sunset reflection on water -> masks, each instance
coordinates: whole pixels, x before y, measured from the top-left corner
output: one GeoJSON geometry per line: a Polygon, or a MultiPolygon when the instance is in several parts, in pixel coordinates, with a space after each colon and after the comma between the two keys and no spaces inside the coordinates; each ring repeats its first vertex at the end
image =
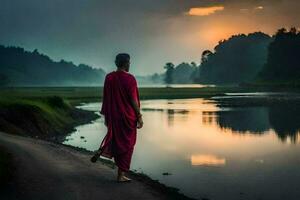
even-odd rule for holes
{"type": "Polygon", "coordinates": [[[220,158],[214,155],[192,155],[191,158],[191,165],[196,166],[222,166],[226,164],[226,159],[224,158],[220,158]]]}
{"type": "MultiPolygon", "coordinates": [[[[257,193],[268,196],[268,199],[276,200],[289,189],[278,187],[277,180],[284,184],[300,185],[300,180],[296,177],[300,176],[299,164],[300,145],[298,145],[300,125],[299,123],[300,109],[289,109],[286,104],[280,104],[273,107],[267,106],[235,107],[222,107],[215,100],[195,99],[188,99],[178,100],[150,100],[142,101],[144,128],[138,131],[138,137],[132,161],[132,169],[146,174],[152,178],[158,180],[167,185],[178,188],[185,194],[201,199],[205,193],[211,199],[238,199],[241,192],[247,194],[249,199],[254,199],[257,193]],[[274,193],[267,192],[271,186],[274,193]],[[173,175],[164,176],[166,172],[173,175]],[[248,187],[256,189],[249,191],[248,187]]],[[[78,127],[77,131],[70,135],[65,143],[91,150],[97,149],[106,132],[106,128],[103,124],[103,117],[93,123],[78,127]],[[84,141],[80,136],[85,136],[84,141]]],[[[100,107],[100,103],[92,103],[82,106],[86,109],[98,111],[100,107]]]]}

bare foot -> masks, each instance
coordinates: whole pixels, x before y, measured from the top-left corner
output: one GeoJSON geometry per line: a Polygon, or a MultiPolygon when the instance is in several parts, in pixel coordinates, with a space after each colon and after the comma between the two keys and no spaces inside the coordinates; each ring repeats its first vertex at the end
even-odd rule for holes
{"type": "Polygon", "coordinates": [[[132,179],[129,178],[123,175],[124,176],[119,176],[117,180],[119,182],[130,182],[132,179]]]}

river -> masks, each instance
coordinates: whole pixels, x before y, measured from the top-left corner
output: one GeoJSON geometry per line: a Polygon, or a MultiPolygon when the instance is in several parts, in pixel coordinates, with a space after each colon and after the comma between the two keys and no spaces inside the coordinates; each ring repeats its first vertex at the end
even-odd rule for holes
{"type": "MultiPolygon", "coordinates": [[[[270,105],[223,106],[217,102],[223,97],[217,97],[209,100],[201,99],[149,100],[142,101],[144,128],[138,131],[138,138],[132,162],[132,169],[144,173],[157,180],[169,186],[179,188],[181,192],[191,197],[221,200],[228,199],[232,200],[239,199],[268,199],[272,200],[283,199],[300,199],[300,140],[298,136],[300,132],[300,111],[299,106],[284,102],[270,105]]],[[[77,127],[76,131],[66,138],[65,144],[81,147],[92,151],[97,149],[106,132],[106,128],[103,124],[103,117],[91,123],[77,127]]],[[[237,101],[242,98],[256,97],[261,99],[286,94],[256,93],[246,93],[244,94],[228,94],[227,98],[237,101]]],[[[81,108],[98,112],[102,103],[81,104],[81,108]]]]}

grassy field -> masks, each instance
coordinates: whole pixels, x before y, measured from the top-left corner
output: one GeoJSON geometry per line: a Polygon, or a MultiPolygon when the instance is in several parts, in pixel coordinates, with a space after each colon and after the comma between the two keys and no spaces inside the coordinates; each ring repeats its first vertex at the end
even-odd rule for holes
{"type": "MultiPolygon", "coordinates": [[[[31,87],[23,88],[0,88],[0,130],[5,132],[24,135],[28,135],[41,137],[49,135],[57,135],[57,133],[64,133],[72,127],[78,122],[94,118],[90,113],[82,113],[89,111],[84,111],[74,108],[74,105],[85,102],[94,102],[101,101],[103,88],[99,87],[31,87]]],[[[210,97],[215,95],[219,95],[226,91],[230,92],[237,91],[241,91],[241,89],[233,88],[151,88],[141,88],[140,93],[141,99],[159,99],[170,98],[168,99],[181,98],[210,97]]]]}
{"type": "MultiPolygon", "coordinates": [[[[26,87],[22,88],[0,88],[0,130],[11,133],[16,133],[26,135],[26,132],[30,132],[33,136],[54,135],[68,131],[70,132],[70,128],[88,121],[95,118],[94,113],[74,108],[75,105],[86,102],[100,102],[102,99],[102,92],[103,88],[99,87],[26,87]]],[[[225,93],[244,92],[256,92],[271,91],[270,89],[253,87],[217,87],[195,88],[164,88],[140,88],[140,99],[172,99],[195,98],[207,98],[218,95],[225,95],[225,93]]],[[[237,101],[248,105],[260,103],[266,104],[266,100],[250,99],[246,101],[237,101]]],[[[273,91],[288,91],[285,89],[277,88],[273,91]]],[[[230,104],[231,105],[236,102],[231,103],[227,101],[222,103],[224,105],[230,104]]],[[[271,98],[268,102],[274,101],[271,98]]]]}
{"type": "MultiPolygon", "coordinates": [[[[90,122],[96,115],[92,112],[79,110],[74,108],[74,105],[85,102],[99,102],[102,98],[102,87],[36,87],[28,88],[0,88],[0,131],[16,134],[42,138],[46,136],[47,140],[49,135],[57,140],[57,135],[61,135],[62,137],[77,125],[90,122]]],[[[225,95],[225,93],[246,92],[263,92],[267,91],[286,92],[287,88],[275,88],[275,89],[252,87],[217,87],[213,88],[139,88],[141,99],[169,99],[192,98],[207,98],[219,95],[225,95]]],[[[231,107],[268,105],[277,106],[278,99],[268,98],[269,99],[251,98],[245,98],[237,100],[227,99],[219,100],[218,104],[231,107]]],[[[10,177],[10,171],[11,167],[9,154],[8,154],[0,148],[0,185],[6,184],[10,177]]],[[[292,106],[292,109],[299,109],[294,102],[289,101],[285,104],[292,106]]],[[[157,185],[159,183],[155,183],[146,177],[147,181],[157,185]]],[[[174,193],[176,196],[176,190],[171,189],[174,193]]],[[[141,178],[141,175],[134,175],[141,178]]],[[[280,101],[285,99],[279,98],[280,101]]]]}
{"type": "MultiPolygon", "coordinates": [[[[92,102],[101,101],[102,97],[102,87],[29,87],[23,88],[0,88],[0,98],[4,97],[8,97],[13,99],[28,98],[32,99],[53,96],[58,96],[63,98],[71,104],[77,104],[83,102],[92,102]]],[[[269,90],[265,88],[249,87],[216,87],[194,88],[169,88],[140,88],[139,90],[141,99],[169,99],[192,98],[203,98],[210,97],[218,95],[222,95],[228,92],[256,92],[269,90]]],[[[274,88],[271,90],[281,90],[285,91],[285,89],[274,88]]]]}

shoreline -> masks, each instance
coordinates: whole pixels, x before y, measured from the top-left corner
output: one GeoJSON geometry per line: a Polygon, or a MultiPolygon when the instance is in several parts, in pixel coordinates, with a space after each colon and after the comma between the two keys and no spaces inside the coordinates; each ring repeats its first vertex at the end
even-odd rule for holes
{"type": "MultiPolygon", "coordinates": [[[[142,173],[138,173],[131,170],[127,173],[129,177],[133,178],[134,181],[138,181],[149,186],[155,190],[166,194],[173,200],[195,200],[197,199],[193,198],[187,196],[180,192],[181,191],[177,188],[165,185],[166,184],[161,183],[157,180],[152,179],[152,178],[147,175],[142,173]]],[[[84,154],[91,156],[93,155],[93,152],[85,149],[84,148],[76,147],[71,145],[63,144],[58,142],[48,141],[77,151],[84,154]]],[[[100,157],[97,161],[96,163],[100,162],[103,165],[110,167],[111,169],[115,169],[116,165],[113,161],[108,159],[104,159],[100,157]]]]}
{"type": "MultiPolygon", "coordinates": [[[[30,137],[26,137],[8,134],[6,133],[9,137],[15,138],[16,137],[23,142],[32,141],[34,142],[29,146],[35,149],[35,145],[42,144],[43,148],[47,149],[51,152],[54,151],[58,151],[63,155],[67,154],[68,159],[71,159],[74,163],[76,160],[72,154],[80,155],[80,158],[84,158],[84,162],[89,163],[89,164],[84,166],[91,166],[91,169],[103,168],[105,165],[105,168],[109,168],[111,172],[114,171],[113,174],[115,174],[115,166],[112,161],[101,158],[95,163],[90,163],[89,159],[94,153],[85,149],[63,144],[56,142],[43,139],[39,139],[30,137]]],[[[133,179],[133,182],[128,184],[124,184],[124,188],[129,186],[132,184],[137,184],[149,189],[150,193],[159,194],[156,199],[183,200],[195,200],[194,198],[188,197],[181,193],[179,189],[167,186],[163,184],[156,180],[152,179],[146,175],[131,171],[127,174],[133,179]]],[[[0,144],[1,149],[9,153],[13,161],[9,167],[15,170],[12,171],[13,175],[7,183],[9,183],[8,188],[2,188],[3,190],[0,195],[0,197],[9,197],[9,199],[20,199],[20,194],[22,198],[23,189],[20,185],[20,179],[19,174],[21,173],[26,175],[26,169],[24,172],[23,166],[20,170],[19,156],[10,151],[13,149],[5,147],[9,144],[5,143],[0,144]],[[12,195],[11,191],[15,192],[12,195]]],[[[0,141],[3,140],[3,133],[0,132],[0,141]]],[[[34,173],[34,179],[40,179],[40,177],[34,173]]],[[[52,188],[59,190],[58,185],[54,186],[54,188],[52,184],[52,188]]],[[[120,184],[116,182],[113,185],[119,187],[120,184]]],[[[28,186],[34,188],[29,181],[28,186]]],[[[48,155],[53,159],[57,156],[48,155]]],[[[31,163],[30,158],[24,158],[31,163]]],[[[33,150],[38,154],[40,154],[40,151],[33,150]]],[[[56,194],[61,195],[63,199],[65,194],[56,194]]],[[[62,156],[59,153],[58,157],[62,156]]],[[[75,165],[79,164],[77,161],[75,165]]],[[[81,161],[79,165],[82,165],[81,161]]],[[[62,161],[66,162],[67,160],[62,161]]],[[[107,199],[111,199],[110,197],[107,199]]]]}
{"type": "MultiPolygon", "coordinates": [[[[78,99],[72,102],[72,99],[67,98],[67,105],[62,106],[67,106],[67,110],[71,109],[74,113],[68,113],[76,119],[71,124],[67,119],[68,125],[64,124],[64,128],[56,129],[60,131],[55,134],[51,134],[46,137],[36,137],[36,135],[20,135],[30,137],[36,140],[40,140],[49,142],[75,150],[83,154],[90,156],[93,154],[92,152],[82,148],[75,147],[70,145],[62,144],[62,139],[73,132],[77,126],[90,123],[94,120],[98,119],[100,116],[93,111],[89,111],[74,107],[83,103],[89,103],[90,101],[85,102],[86,98],[78,99]]],[[[167,193],[170,197],[170,199],[194,199],[188,197],[181,193],[178,189],[171,187],[165,185],[156,180],[151,179],[151,178],[144,174],[138,173],[131,171],[130,176],[141,183],[150,187],[154,190],[163,193],[167,193]]],[[[33,102],[42,100],[42,103],[44,103],[43,99],[50,98],[47,96],[43,96],[39,98],[33,98],[29,101],[24,103],[29,103],[30,106],[37,106],[33,102]]],[[[248,105],[249,101],[245,100],[245,101],[238,102],[238,105],[233,104],[226,99],[222,100],[219,100],[219,103],[224,103],[223,101],[227,101],[225,103],[234,106],[242,106],[246,104],[248,105]]],[[[102,165],[108,166],[112,168],[114,167],[114,163],[111,161],[103,159],[99,159],[102,165]]],[[[61,113],[60,104],[53,103],[54,107],[58,107],[59,109],[54,108],[54,112],[61,113]]],[[[195,98],[208,98],[211,96],[202,95],[198,93],[195,93],[195,98]]],[[[257,100],[250,104],[259,105],[260,103],[259,99],[255,99],[257,100]]],[[[23,118],[28,121],[34,118],[23,118]]],[[[268,103],[274,103],[273,99],[268,103]]],[[[101,99],[97,99],[97,102],[101,101],[101,99]]],[[[231,91],[222,91],[225,92],[233,92],[231,91]]],[[[97,98],[93,97],[94,101],[97,98]]],[[[147,99],[146,97],[141,100],[147,99]]],[[[42,106],[39,103],[38,106],[42,106]]],[[[35,112],[37,110],[31,110],[35,112]]],[[[2,123],[0,120],[0,126],[2,123]]],[[[41,130],[47,130],[46,128],[41,130]]],[[[179,97],[183,97],[184,95],[179,97]]],[[[1,115],[1,108],[0,113],[1,115]]]]}
{"type": "MultiPolygon", "coordinates": [[[[40,140],[65,147],[69,149],[75,150],[90,157],[94,154],[92,152],[85,149],[72,146],[68,145],[62,143],[65,137],[72,133],[76,127],[81,125],[90,123],[95,120],[102,116],[97,115],[94,111],[89,111],[78,108],[73,105],[67,109],[68,115],[75,119],[72,123],[64,124],[60,129],[54,129],[49,132],[45,133],[42,131],[47,130],[51,130],[46,126],[50,126],[53,124],[46,124],[47,121],[43,122],[39,121],[38,124],[34,124],[38,127],[44,127],[41,129],[37,129],[31,126],[29,127],[19,127],[18,121],[10,121],[11,118],[5,119],[10,122],[10,125],[14,124],[13,131],[6,133],[12,135],[18,135],[25,138],[30,138],[37,141],[40,140]],[[17,133],[18,129],[23,131],[21,133],[17,133]],[[55,132],[58,130],[61,132],[55,132]]],[[[193,200],[193,198],[190,198],[181,193],[180,193],[179,189],[167,186],[163,184],[156,180],[151,179],[150,177],[144,174],[133,172],[135,171],[129,171],[129,176],[133,178],[133,180],[137,181],[144,185],[153,189],[154,191],[165,194],[171,199],[193,200]]],[[[26,107],[25,111],[29,111],[27,107],[30,103],[31,106],[29,106],[30,114],[37,112],[36,107],[32,107],[32,102],[26,102],[26,104],[19,107],[14,104],[8,109],[13,109],[14,112],[8,112],[11,113],[15,113],[10,117],[19,117],[18,113],[20,112],[17,110],[21,108],[21,112],[24,112],[23,107],[26,107]]],[[[32,117],[25,117],[23,123],[28,124],[26,123],[32,124],[36,123],[36,118],[43,116],[43,112],[38,110],[39,115],[32,117]]],[[[97,161],[104,165],[109,167],[114,170],[114,162],[110,160],[106,160],[101,158],[97,161]]],[[[9,165],[11,166],[5,166],[9,169],[13,169],[17,166],[15,162],[9,165]]],[[[2,103],[2,115],[7,117],[7,112],[3,112],[3,108],[7,108],[2,103]]],[[[0,131],[7,132],[3,126],[0,131]]],[[[7,189],[8,193],[11,189],[15,189],[11,187],[7,189]]],[[[6,148],[0,152],[6,152],[6,148]]],[[[13,175],[12,180],[16,179],[13,175]]],[[[56,105],[52,108],[55,110],[56,105]]],[[[13,126],[8,126],[9,129],[13,126]]],[[[10,150],[7,152],[11,154],[10,150]]],[[[14,158],[14,155],[11,157],[14,158]]]]}
{"type": "Polygon", "coordinates": [[[7,133],[29,137],[51,140],[59,140],[71,132],[75,130],[75,127],[86,124],[100,117],[96,113],[77,108],[60,97],[54,96],[46,97],[36,99],[28,98],[21,98],[17,99],[9,98],[0,98],[0,131],[7,132],[7,133]]]}

